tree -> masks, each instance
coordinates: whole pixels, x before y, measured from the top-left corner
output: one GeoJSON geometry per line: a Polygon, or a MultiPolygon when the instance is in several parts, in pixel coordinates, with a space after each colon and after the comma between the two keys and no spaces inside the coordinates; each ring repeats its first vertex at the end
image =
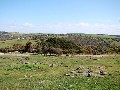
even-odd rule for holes
{"type": "Polygon", "coordinates": [[[25,51],[28,52],[32,52],[32,43],[31,42],[27,42],[25,46],[25,51]]]}
{"type": "Polygon", "coordinates": [[[62,49],[58,48],[50,48],[49,47],[48,52],[50,55],[55,54],[59,56],[62,55],[62,49]]]}
{"type": "Polygon", "coordinates": [[[24,50],[24,45],[20,44],[14,44],[13,47],[14,52],[15,51],[19,51],[24,50]]]}

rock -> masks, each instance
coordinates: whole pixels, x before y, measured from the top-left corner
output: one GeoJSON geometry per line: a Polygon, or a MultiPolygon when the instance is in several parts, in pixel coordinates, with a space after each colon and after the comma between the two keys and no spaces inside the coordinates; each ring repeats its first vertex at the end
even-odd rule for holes
{"type": "Polygon", "coordinates": [[[31,64],[29,62],[21,61],[21,64],[31,64]]]}
{"type": "Polygon", "coordinates": [[[77,73],[84,73],[81,71],[77,71],[77,73]]]}
{"type": "Polygon", "coordinates": [[[89,69],[88,73],[92,72],[90,71],[89,69]]]}
{"type": "Polygon", "coordinates": [[[71,76],[68,74],[63,74],[66,76],[71,76]]]}
{"type": "Polygon", "coordinates": [[[100,70],[100,75],[104,75],[104,74],[103,70],[100,70]]]}
{"type": "Polygon", "coordinates": [[[107,74],[110,76],[112,76],[112,74],[107,74]]]}
{"type": "Polygon", "coordinates": [[[87,77],[90,77],[92,75],[89,73],[87,73],[87,77]]]}
{"type": "Polygon", "coordinates": [[[58,65],[54,64],[49,64],[49,67],[56,67],[58,65]]]}
{"type": "Polygon", "coordinates": [[[79,66],[78,68],[75,69],[78,70],[79,70],[79,66]]]}
{"type": "Polygon", "coordinates": [[[25,62],[24,64],[29,64],[29,62],[25,62]]]}
{"type": "Polygon", "coordinates": [[[82,66],[79,66],[79,67],[75,69],[77,70],[85,68],[82,66]]]}
{"type": "Polygon", "coordinates": [[[53,64],[49,64],[49,67],[53,67],[53,64]]]}
{"type": "Polygon", "coordinates": [[[83,72],[83,73],[80,74],[87,77],[89,77],[93,74],[87,72],[83,72]]]}
{"type": "Polygon", "coordinates": [[[100,75],[106,75],[108,73],[103,71],[103,70],[100,70],[100,75]]]}
{"type": "Polygon", "coordinates": [[[69,54],[66,54],[66,56],[69,56],[69,54]]]}
{"type": "Polygon", "coordinates": [[[107,75],[109,73],[105,72],[104,71],[104,75],[107,75]]]}

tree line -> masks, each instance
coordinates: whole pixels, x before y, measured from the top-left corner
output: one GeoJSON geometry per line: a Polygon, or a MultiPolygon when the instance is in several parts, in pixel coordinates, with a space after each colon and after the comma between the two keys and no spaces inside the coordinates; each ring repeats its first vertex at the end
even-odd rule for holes
{"type": "Polygon", "coordinates": [[[75,35],[71,35],[67,34],[69,35],[62,35],[62,37],[57,37],[57,34],[54,38],[54,34],[53,36],[49,35],[33,35],[31,36],[31,40],[35,40],[36,42],[37,43],[33,45],[31,41],[26,42],[26,44],[25,45],[21,44],[15,44],[11,47],[0,48],[0,52],[4,52],[4,53],[17,51],[21,53],[25,53],[25,52],[41,54],[48,55],[53,55],[70,54],[91,54],[95,55],[100,54],[110,54],[108,53],[112,54],[114,53],[119,54],[120,52],[120,46],[115,44],[116,43],[110,44],[114,41],[120,42],[120,38],[105,38],[97,37],[87,36],[75,35]]]}

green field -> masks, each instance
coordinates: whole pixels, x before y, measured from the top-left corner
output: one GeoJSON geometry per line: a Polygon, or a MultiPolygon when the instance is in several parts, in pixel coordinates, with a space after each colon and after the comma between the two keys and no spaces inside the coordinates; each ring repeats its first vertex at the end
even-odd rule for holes
{"type": "Polygon", "coordinates": [[[33,55],[29,56],[31,57],[4,56],[0,56],[0,90],[120,90],[120,56],[98,57],[71,56],[58,56],[60,57],[55,56],[51,56],[33,55]],[[100,75],[100,70],[104,71],[104,75],[100,75]],[[88,71],[90,71],[90,77],[88,77],[88,71]]]}
{"type": "MultiPolygon", "coordinates": [[[[21,44],[25,45],[29,40],[29,39],[27,39],[21,40],[16,39],[12,40],[0,41],[0,48],[11,47],[13,47],[14,44],[21,44]]],[[[36,44],[35,40],[30,40],[31,41],[33,45],[36,44]]]]}

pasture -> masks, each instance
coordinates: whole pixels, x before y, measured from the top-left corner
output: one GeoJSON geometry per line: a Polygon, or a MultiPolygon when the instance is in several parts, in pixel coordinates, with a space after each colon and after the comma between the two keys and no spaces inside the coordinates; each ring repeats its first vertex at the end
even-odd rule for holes
{"type": "Polygon", "coordinates": [[[120,88],[120,56],[105,56],[101,57],[83,56],[44,56],[40,55],[20,56],[15,56],[5,55],[7,56],[2,55],[1,57],[0,55],[0,90],[119,90],[120,88]]]}

